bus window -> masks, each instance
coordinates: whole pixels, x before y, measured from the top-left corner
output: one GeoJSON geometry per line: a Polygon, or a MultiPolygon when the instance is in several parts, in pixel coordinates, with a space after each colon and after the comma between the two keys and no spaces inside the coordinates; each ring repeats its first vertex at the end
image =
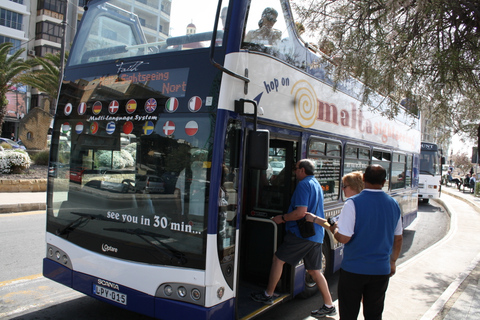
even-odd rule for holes
{"type": "Polygon", "coordinates": [[[413,161],[413,157],[412,155],[408,155],[407,157],[406,164],[406,179],[405,177],[406,183],[406,188],[411,187],[412,181],[412,175],[413,161]]]}
{"type": "MultiPolygon", "coordinates": [[[[74,45],[70,53],[69,66],[87,63],[175,51],[208,48],[212,40],[217,1],[187,1],[183,0],[169,1],[163,1],[141,1],[142,5],[133,5],[127,2],[113,1],[97,4],[93,4],[88,7],[89,14],[84,16],[74,45]]],[[[224,25],[228,8],[224,6],[218,28],[216,46],[222,45],[224,25]]]]}
{"type": "Polygon", "coordinates": [[[391,184],[391,189],[398,189],[403,188],[405,187],[406,177],[406,156],[402,154],[393,153],[392,171],[391,184]]]}
{"type": "Polygon", "coordinates": [[[294,142],[271,139],[270,144],[268,169],[264,170],[257,170],[251,169],[252,173],[252,182],[250,185],[255,186],[254,189],[258,191],[257,202],[254,206],[255,209],[268,212],[283,213],[288,209],[291,193],[291,183],[293,175],[292,167],[295,156],[296,145],[294,142]]]}
{"type": "Polygon", "coordinates": [[[350,173],[354,171],[360,171],[364,172],[366,167],[369,165],[370,159],[370,152],[369,148],[365,147],[359,147],[352,145],[347,144],[345,148],[344,174],[344,175],[350,173]]]}
{"type": "Polygon", "coordinates": [[[387,175],[386,178],[386,182],[383,188],[384,191],[388,191],[389,187],[390,178],[391,156],[390,152],[386,151],[374,150],[372,156],[372,165],[375,164],[381,165],[386,171],[387,175]]]}
{"type": "Polygon", "coordinates": [[[315,172],[315,176],[320,183],[323,190],[325,203],[330,201],[334,201],[338,200],[341,163],[341,146],[340,142],[327,141],[323,141],[315,139],[310,139],[308,146],[307,157],[313,160],[316,165],[315,172]]]}
{"type": "Polygon", "coordinates": [[[257,51],[267,53],[298,67],[304,66],[305,57],[299,53],[304,51],[304,46],[299,42],[296,31],[291,20],[287,20],[279,0],[268,0],[266,1],[252,1],[250,7],[246,24],[244,38],[242,48],[252,51],[257,51]]]}
{"type": "Polygon", "coordinates": [[[224,153],[224,163],[222,167],[221,180],[218,202],[218,219],[217,240],[219,259],[222,266],[222,271],[231,289],[233,289],[233,274],[232,269],[227,266],[233,264],[235,257],[236,221],[238,184],[238,171],[239,155],[237,151],[240,147],[239,144],[241,133],[239,128],[239,124],[234,123],[230,123],[227,129],[224,153]]]}

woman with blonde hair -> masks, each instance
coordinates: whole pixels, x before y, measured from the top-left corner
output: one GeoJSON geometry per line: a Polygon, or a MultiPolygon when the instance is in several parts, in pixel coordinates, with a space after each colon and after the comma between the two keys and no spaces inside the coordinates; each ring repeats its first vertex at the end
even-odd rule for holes
{"type": "Polygon", "coordinates": [[[348,198],[359,193],[364,189],[363,174],[361,171],[356,171],[347,174],[343,176],[342,181],[342,188],[344,192],[346,198],[348,198]]]}
{"type": "MultiPolygon", "coordinates": [[[[363,174],[361,171],[357,171],[346,174],[342,178],[342,182],[341,187],[343,190],[346,199],[355,195],[359,193],[364,189],[363,174]]],[[[311,222],[316,223],[326,228],[330,226],[326,219],[321,218],[311,213],[307,213],[306,217],[305,215],[306,220],[311,222]]]]}

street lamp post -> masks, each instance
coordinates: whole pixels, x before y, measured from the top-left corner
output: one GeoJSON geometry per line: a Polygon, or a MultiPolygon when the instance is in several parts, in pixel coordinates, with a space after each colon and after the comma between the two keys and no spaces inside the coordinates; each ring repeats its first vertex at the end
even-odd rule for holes
{"type": "Polygon", "coordinates": [[[65,57],[66,37],[66,27],[67,23],[66,22],[68,11],[68,0],[63,0],[65,1],[61,1],[65,4],[65,10],[62,21],[62,30],[63,34],[62,35],[61,52],[60,56],[61,60],[60,62],[59,79],[59,91],[60,93],[61,86],[63,79],[65,61],[65,57]]]}

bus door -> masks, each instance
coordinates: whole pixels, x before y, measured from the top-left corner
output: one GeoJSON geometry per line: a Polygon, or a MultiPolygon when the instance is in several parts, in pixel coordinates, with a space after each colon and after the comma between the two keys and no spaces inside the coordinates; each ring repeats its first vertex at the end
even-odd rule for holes
{"type": "MultiPolygon", "coordinates": [[[[298,145],[296,141],[282,140],[270,137],[268,166],[266,170],[251,169],[246,163],[243,197],[243,210],[242,214],[240,272],[240,279],[239,305],[243,299],[249,299],[245,302],[248,306],[253,302],[252,308],[261,307],[258,303],[250,301],[250,292],[265,289],[268,281],[273,255],[284,236],[284,225],[277,226],[270,218],[276,215],[287,213],[293,191],[295,187],[295,177],[293,169],[298,158],[298,145]]],[[[287,294],[293,291],[290,285],[292,281],[289,270],[284,270],[283,274],[276,291],[287,294]]],[[[238,310],[240,314],[246,311],[243,305],[238,310]]]]}

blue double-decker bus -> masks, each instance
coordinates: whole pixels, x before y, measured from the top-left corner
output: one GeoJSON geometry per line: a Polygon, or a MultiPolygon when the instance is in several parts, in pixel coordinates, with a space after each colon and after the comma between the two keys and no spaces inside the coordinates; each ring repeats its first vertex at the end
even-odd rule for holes
{"type": "MultiPolygon", "coordinates": [[[[74,41],[65,70],[58,100],[52,138],[48,187],[46,240],[47,250],[43,265],[44,276],[85,294],[126,309],[160,319],[224,319],[251,318],[297,295],[309,296],[316,292],[315,284],[305,271],[304,265],[287,266],[277,288],[279,295],[272,306],[263,306],[250,300],[250,292],[265,287],[273,254],[286,235],[282,225],[277,226],[269,217],[286,212],[296,183],[292,169],[298,160],[308,157],[316,163],[315,175],[324,189],[326,217],[338,215],[345,201],[340,185],[342,174],[363,169],[370,164],[380,164],[388,170],[388,181],[384,189],[400,202],[405,227],[416,217],[420,136],[418,119],[401,108],[394,120],[383,117],[385,97],[374,96],[369,106],[361,103],[362,84],[353,78],[334,85],[326,70],[334,65],[299,38],[288,0],[232,0],[228,1],[168,0],[157,1],[91,0],[88,4],[74,41]]],[[[324,272],[327,276],[338,269],[342,256],[342,246],[327,232],[323,244],[324,272]]]]}

